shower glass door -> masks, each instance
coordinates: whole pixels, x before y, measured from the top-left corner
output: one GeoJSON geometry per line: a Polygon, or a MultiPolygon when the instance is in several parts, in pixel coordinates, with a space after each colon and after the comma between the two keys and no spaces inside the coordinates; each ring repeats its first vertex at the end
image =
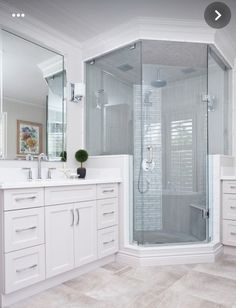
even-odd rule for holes
{"type": "Polygon", "coordinates": [[[134,203],[133,240],[142,245],[199,242],[208,240],[208,207],[207,186],[208,122],[207,44],[200,44],[156,41],[142,41],[142,88],[137,86],[134,104],[134,203]]]}

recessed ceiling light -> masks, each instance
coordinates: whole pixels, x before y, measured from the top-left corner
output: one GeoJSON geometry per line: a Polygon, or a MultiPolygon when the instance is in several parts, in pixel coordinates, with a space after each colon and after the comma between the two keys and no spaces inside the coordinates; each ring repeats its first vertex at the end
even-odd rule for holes
{"type": "Polygon", "coordinates": [[[25,14],[23,13],[22,12],[21,17],[25,17],[25,14]]]}
{"type": "Polygon", "coordinates": [[[16,14],[14,13],[12,13],[12,17],[16,17],[16,14]]]}
{"type": "Polygon", "coordinates": [[[22,15],[19,13],[17,13],[16,16],[19,17],[22,15]]]}

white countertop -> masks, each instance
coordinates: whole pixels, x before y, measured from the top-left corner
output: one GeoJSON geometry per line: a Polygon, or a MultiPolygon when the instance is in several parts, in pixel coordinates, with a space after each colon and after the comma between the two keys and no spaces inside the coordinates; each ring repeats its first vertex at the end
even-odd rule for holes
{"type": "Polygon", "coordinates": [[[67,186],[86,185],[98,184],[119,183],[122,181],[120,178],[106,178],[102,179],[58,179],[38,180],[11,182],[6,182],[0,183],[0,189],[9,189],[24,188],[45,187],[67,186]]]}

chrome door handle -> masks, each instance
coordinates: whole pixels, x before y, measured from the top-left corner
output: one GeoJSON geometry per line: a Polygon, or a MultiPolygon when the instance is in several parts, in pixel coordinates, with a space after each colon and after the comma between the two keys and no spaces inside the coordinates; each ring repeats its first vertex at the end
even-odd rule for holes
{"type": "Polygon", "coordinates": [[[33,230],[37,228],[37,226],[33,226],[31,227],[19,229],[17,229],[14,231],[18,233],[30,230],[33,230]]]}
{"type": "Polygon", "coordinates": [[[76,225],[79,225],[80,218],[80,214],[79,209],[76,209],[77,215],[77,220],[76,225]]]}
{"type": "Polygon", "coordinates": [[[72,219],[71,227],[72,226],[74,225],[74,209],[71,209],[72,219]]]}
{"type": "Polygon", "coordinates": [[[38,265],[36,264],[33,265],[25,268],[20,269],[16,269],[16,272],[19,273],[32,269],[36,268],[38,265]]]}

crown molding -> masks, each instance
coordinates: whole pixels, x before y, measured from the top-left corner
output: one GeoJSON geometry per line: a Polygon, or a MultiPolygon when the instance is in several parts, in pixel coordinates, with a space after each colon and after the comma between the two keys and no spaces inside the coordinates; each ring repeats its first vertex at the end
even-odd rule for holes
{"type": "Polygon", "coordinates": [[[81,49],[81,44],[77,41],[68,37],[53,29],[41,22],[29,16],[22,18],[12,18],[11,15],[15,8],[9,5],[0,2],[0,26],[4,29],[15,33],[20,36],[24,35],[25,38],[44,46],[45,47],[53,50],[64,55],[68,54],[68,52],[72,50],[77,51],[75,50],[81,49]]]}
{"type": "Polygon", "coordinates": [[[63,68],[63,66],[62,57],[58,55],[55,56],[47,60],[42,62],[37,65],[42,72],[43,73],[43,77],[46,78],[54,75],[60,72],[62,72],[63,68]]]}
{"type": "Polygon", "coordinates": [[[138,17],[117,27],[111,29],[84,42],[82,45],[82,52],[83,58],[89,59],[96,49],[108,48],[106,52],[112,50],[112,46],[115,44],[119,47],[137,40],[143,39],[160,40],[169,40],[199,42],[204,43],[208,42],[213,43],[214,37],[216,31],[208,26],[203,21],[199,20],[173,19],[165,18],[142,17],[138,17]]]}
{"type": "Polygon", "coordinates": [[[104,54],[128,44],[130,44],[135,41],[148,39],[149,40],[163,40],[174,41],[191,42],[211,44],[215,45],[222,53],[230,65],[233,66],[236,55],[236,48],[231,37],[226,31],[214,29],[210,27],[202,20],[195,20],[179,19],[138,17],[115,28],[109,30],[86,41],[82,45],[82,54],[83,62],[97,56],[104,54]]]}
{"type": "Polygon", "coordinates": [[[27,101],[26,101],[12,97],[7,96],[3,96],[3,103],[4,101],[12,103],[21,104],[33,107],[42,109],[46,109],[46,103],[44,104],[40,104],[27,101]]]}

